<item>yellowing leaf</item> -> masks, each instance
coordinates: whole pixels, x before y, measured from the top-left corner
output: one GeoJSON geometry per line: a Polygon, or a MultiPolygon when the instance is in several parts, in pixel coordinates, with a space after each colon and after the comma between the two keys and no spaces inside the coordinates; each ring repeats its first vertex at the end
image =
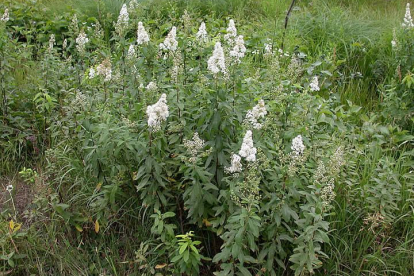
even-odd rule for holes
{"type": "Polygon", "coordinates": [[[168,265],[165,263],[161,264],[159,264],[155,266],[155,269],[161,269],[165,267],[166,266],[168,265]]]}
{"type": "Polygon", "coordinates": [[[20,223],[15,223],[15,224],[13,232],[17,232],[21,227],[22,224],[20,223]]]}
{"type": "Polygon", "coordinates": [[[204,218],[202,222],[203,222],[203,225],[204,223],[206,227],[210,227],[212,224],[207,220],[209,219],[204,218]]]}
{"type": "Polygon", "coordinates": [[[96,187],[96,190],[99,191],[101,189],[102,183],[103,182],[99,182],[96,187]]]}
{"type": "Polygon", "coordinates": [[[10,220],[9,223],[9,227],[12,232],[14,229],[15,224],[13,220],[10,220]]]}
{"type": "Polygon", "coordinates": [[[173,183],[177,181],[176,180],[170,177],[167,177],[168,181],[173,182],[173,183]]]}
{"type": "Polygon", "coordinates": [[[82,232],[83,232],[83,230],[81,226],[77,224],[76,223],[75,227],[77,231],[82,232]]]}
{"type": "Polygon", "coordinates": [[[95,227],[94,228],[96,233],[99,233],[100,227],[98,220],[96,220],[94,225],[95,227]]]}

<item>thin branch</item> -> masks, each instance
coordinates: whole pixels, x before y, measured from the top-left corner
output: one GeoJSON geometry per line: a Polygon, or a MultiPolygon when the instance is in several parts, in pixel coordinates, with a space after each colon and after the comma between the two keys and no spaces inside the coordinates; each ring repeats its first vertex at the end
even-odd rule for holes
{"type": "Polygon", "coordinates": [[[296,0],[292,0],[292,1],[286,15],[285,20],[284,29],[282,38],[281,49],[284,50],[284,43],[286,32],[288,26],[288,22],[290,17],[290,15],[296,2],[296,0]]]}

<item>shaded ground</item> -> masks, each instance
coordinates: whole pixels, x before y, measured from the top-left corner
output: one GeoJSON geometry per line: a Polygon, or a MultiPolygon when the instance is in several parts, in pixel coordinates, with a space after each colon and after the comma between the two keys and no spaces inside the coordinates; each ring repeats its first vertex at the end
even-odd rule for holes
{"type": "Polygon", "coordinates": [[[9,192],[5,189],[9,185],[13,185],[13,189],[12,194],[14,202],[15,207],[17,212],[17,216],[21,218],[24,211],[28,209],[33,199],[32,186],[22,181],[17,175],[13,177],[4,177],[0,178],[0,212],[3,212],[8,209],[13,214],[13,206],[9,192]]]}

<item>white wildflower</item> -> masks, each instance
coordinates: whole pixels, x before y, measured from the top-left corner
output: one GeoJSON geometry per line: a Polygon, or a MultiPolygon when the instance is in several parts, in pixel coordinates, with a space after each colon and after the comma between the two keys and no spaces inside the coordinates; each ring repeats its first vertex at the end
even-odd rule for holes
{"type": "Polygon", "coordinates": [[[242,157],[246,158],[246,161],[251,162],[257,161],[256,160],[256,156],[257,150],[254,146],[253,144],[252,131],[250,130],[248,130],[245,135],[243,140],[241,148],[239,152],[239,155],[242,157]]]}
{"type": "Polygon", "coordinates": [[[93,79],[96,75],[95,69],[94,68],[90,68],[89,73],[89,79],[93,79]]]}
{"type": "Polygon", "coordinates": [[[406,11],[404,19],[404,23],[403,21],[402,26],[404,28],[413,28],[414,26],[413,20],[411,16],[410,8],[410,4],[408,2],[406,6],[406,11]]]}
{"type": "Polygon", "coordinates": [[[135,47],[132,43],[129,47],[127,55],[127,59],[132,59],[134,58],[136,54],[135,47]]]}
{"type": "Polygon", "coordinates": [[[128,27],[129,21],[129,16],[126,4],[123,4],[122,8],[121,8],[117,23],[116,22],[115,28],[116,33],[121,36],[128,27]]]}
{"type": "Polygon", "coordinates": [[[165,39],[163,43],[160,43],[159,48],[162,50],[176,51],[178,44],[178,43],[176,39],[176,28],[174,25],[171,30],[165,39]]]}
{"type": "Polygon", "coordinates": [[[12,185],[8,185],[6,188],[7,192],[9,192],[9,193],[13,190],[13,186],[12,185]]]}
{"type": "Polygon", "coordinates": [[[264,43],[265,56],[266,55],[272,55],[273,51],[273,47],[272,43],[264,43]]]}
{"type": "Polygon", "coordinates": [[[267,113],[267,112],[264,101],[261,99],[256,106],[253,107],[253,109],[248,111],[246,115],[245,121],[251,125],[255,129],[261,129],[263,126],[263,124],[259,123],[258,120],[260,118],[264,118],[267,113]]]}
{"type": "Polygon", "coordinates": [[[208,62],[208,70],[209,70],[214,74],[221,72],[225,75],[227,73],[226,69],[224,53],[223,49],[220,42],[217,42],[214,49],[213,54],[209,59],[208,62]]]}
{"type": "Polygon", "coordinates": [[[224,37],[225,41],[231,45],[234,43],[234,40],[237,36],[237,31],[234,20],[232,19],[230,19],[227,29],[227,33],[224,37]]]}
{"type": "Polygon", "coordinates": [[[329,208],[332,201],[335,199],[336,195],[335,191],[334,190],[335,187],[333,178],[331,178],[327,184],[321,190],[321,194],[320,196],[322,200],[322,203],[325,208],[329,208]]]}
{"type": "Polygon", "coordinates": [[[293,139],[292,142],[291,148],[295,156],[297,156],[302,155],[305,149],[305,147],[303,143],[302,137],[303,136],[299,135],[293,139]]]}
{"type": "Polygon", "coordinates": [[[146,88],[149,92],[150,91],[154,92],[157,91],[158,87],[156,83],[152,81],[146,86],[146,88]]]}
{"type": "Polygon", "coordinates": [[[315,75],[312,79],[311,83],[309,85],[311,91],[320,91],[319,83],[317,75],[316,77],[315,75]]]}
{"type": "Polygon", "coordinates": [[[67,39],[65,38],[62,44],[62,49],[65,50],[67,46],[67,39]]]}
{"type": "Polygon", "coordinates": [[[55,35],[53,34],[51,34],[49,41],[49,51],[50,51],[52,50],[55,43],[55,35]]]}
{"type": "Polygon", "coordinates": [[[109,59],[105,59],[102,63],[97,66],[97,75],[99,75],[103,77],[105,82],[110,81],[112,78],[112,68],[111,63],[109,59]]]}
{"type": "Polygon", "coordinates": [[[137,44],[139,45],[143,44],[147,44],[148,43],[150,39],[148,34],[145,29],[142,22],[140,22],[138,23],[137,36],[137,44]]]}
{"type": "Polygon", "coordinates": [[[103,30],[101,25],[98,20],[94,26],[94,34],[96,38],[101,39],[104,37],[104,30],[103,30]]]}
{"type": "Polygon", "coordinates": [[[199,136],[198,132],[194,132],[192,140],[184,139],[183,144],[184,142],[184,146],[190,154],[191,156],[196,157],[199,151],[201,151],[205,145],[205,142],[199,136]]]}
{"type": "Polygon", "coordinates": [[[9,17],[9,10],[7,9],[5,9],[4,13],[0,19],[0,21],[4,22],[8,22],[10,18],[9,17]]]}
{"type": "Polygon", "coordinates": [[[133,0],[129,2],[129,10],[133,10],[132,11],[138,8],[139,6],[139,2],[138,4],[137,0],[133,0]]]}
{"type": "Polygon", "coordinates": [[[244,40],[242,35],[239,35],[235,40],[235,44],[233,48],[230,52],[230,56],[235,58],[235,62],[238,63],[240,63],[240,59],[244,57],[246,50],[246,48],[244,44],[244,40]]]}
{"type": "Polygon", "coordinates": [[[71,21],[71,23],[69,25],[69,30],[73,32],[75,35],[79,32],[79,28],[78,24],[79,24],[77,17],[77,14],[75,13],[72,18],[71,21]]]}
{"type": "Polygon", "coordinates": [[[169,113],[167,103],[166,94],[162,94],[162,95],[158,101],[158,102],[153,105],[151,105],[147,106],[147,110],[146,111],[148,118],[148,125],[153,132],[160,130],[161,126],[161,123],[166,120],[169,115],[169,113]]]}
{"type": "Polygon", "coordinates": [[[230,167],[226,167],[225,170],[225,172],[229,174],[232,173],[237,173],[242,171],[242,167],[241,158],[238,154],[232,154],[231,159],[231,163],[230,167]]]}
{"type": "Polygon", "coordinates": [[[89,38],[88,40],[87,36],[83,30],[82,30],[76,39],[76,43],[77,45],[76,47],[79,52],[79,53],[83,53],[85,50],[85,44],[89,42],[89,38]]]}
{"type": "Polygon", "coordinates": [[[206,26],[204,22],[202,22],[196,35],[197,40],[201,43],[203,43],[207,42],[208,38],[207,35],[206,26]]]}

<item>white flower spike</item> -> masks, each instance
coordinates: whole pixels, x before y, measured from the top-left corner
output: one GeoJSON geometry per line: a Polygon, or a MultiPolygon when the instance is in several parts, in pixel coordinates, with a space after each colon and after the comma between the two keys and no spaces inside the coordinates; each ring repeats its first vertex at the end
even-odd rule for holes
{"type": "Polygon", "coordinates": [[[166,94],[162,94],[162,95],[158,101],[158,102],[153,105],[151,105],[147,106],[147,110],[146,111],[148,118],[148,125],[153,132],[159,131],[161,127],[161,123],[167,119],[169,115],[169,112],[167,103],[166,94]]]}
{"type": "Polygon", "coordinates": [[[214,74],[221,72],[225,75],[227,73],[225,61],[224,52],[220,42],[217,42],[214,49],[213,54],[209,59],[208,62],[208,70],[209,70],[214,74]]]}
{"type": "Polygon", "coordinates": [[[257,161],[256,160],[256,156],[257,150],[254,146],[253,144],[252,131],[250,130],[248,130],[245,135],[243,140],[241,148],[239,152],[239,155],[242,157],[246,158],[246,161],[251,162],[257,161]]]}
{"type": "Polygon", "coordinates": [[[147,44],[150,40],[149,36],[144,27],[142,22],[140,22],[138,23],[137,36],[137,43],[138,45],[147,44]]]}

